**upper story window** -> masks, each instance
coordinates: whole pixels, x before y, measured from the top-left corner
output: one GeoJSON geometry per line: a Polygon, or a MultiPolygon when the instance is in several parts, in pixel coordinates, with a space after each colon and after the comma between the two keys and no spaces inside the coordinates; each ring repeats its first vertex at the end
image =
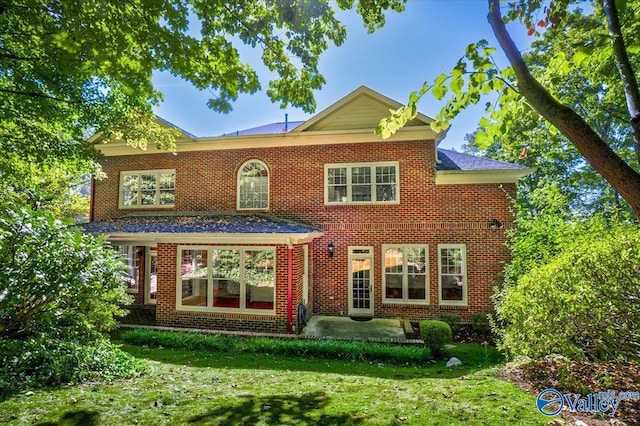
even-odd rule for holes
{"type": "Polygon", "coordinates": [[[251,160],[243,164],[238,173],[238,201],[237,206],[239,210],[266,210],[269,206],[269,172],[265,164],[258,160],[251,160]]]}
{"type": "Polygon", "coordinates": [[[169,170],[122,171],[120,175],[120,191],[119,208],[174,207],[175,199],[175,180],[176,176],[175,169],[169,170]]]}
{"type": "Polygon", "coordinates": [[[398,184],[399,162],[382,162],[378,163],[325,164],[325,204],[331,205],[350,204],[394,204],[399,202],[399,189],[398,184]]]}

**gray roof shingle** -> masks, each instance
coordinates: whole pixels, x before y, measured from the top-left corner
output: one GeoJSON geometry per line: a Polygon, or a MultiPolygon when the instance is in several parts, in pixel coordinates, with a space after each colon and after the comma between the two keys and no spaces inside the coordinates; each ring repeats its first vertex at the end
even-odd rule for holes
{"type": "Polygon", "coordinates": [[[438,148],[438,157],[440,162],[436,164],[436,170],[454,170],[469,171],[492,170],[504,170],[527,169],[527,167],[521,165],[494,160],[457,152],[450,150],[438,148]]]}
{"type": "Polygon", "coordinates": [[[235,136],[254,135],[271,134],[286,133],[293,130],[300,125],[304,123],[304,121],[290,121],[288,122],[284,122],[272,123],[260,126],[229,133],[226,133],[222,136],[235,136]]]}
{"type": "Polygon", "coordinates": [[[80,225],[86,233],[97,234],[134,233],[227,233],[250,234],[262,233],[267,234],[310,233],[319,230],[311,226],[261,214],[211,213],[198,212],[176,214],[166,213],[158,214],[132,215],[105,221],[95,221],[80,225]]]}

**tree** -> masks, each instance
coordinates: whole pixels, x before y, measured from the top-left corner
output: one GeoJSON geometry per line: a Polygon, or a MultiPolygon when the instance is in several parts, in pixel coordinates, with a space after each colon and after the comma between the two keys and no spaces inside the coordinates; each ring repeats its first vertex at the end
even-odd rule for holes
{"type": "MultiPolygon", "coordinates": [[[[499,95],[496,102],[488,106],[489,116],[482,119],[477,137],[479,144],[485,146],[496,136],[506,133],[509,123],[504,119],[503,106],[510,105],[521,111],[529,107],[545,120],[549,133],[558,129],[605,180],[626,200],[636,216],[640,216],[640,175],[612,147],[567,99],[564,87],[556,87],[548,81],[542,82],[533,76],[530,65],[520,53],[506,28],[505,21],[520,20],[528,29],[529,35],[539,34],[541,28],[550,37],[561,37],[573,22],[569,20],[571,0],[552,1],[546,6],[538,0],[522,0],[509,3],[507,12],[503,18],[498,0],[488,0],[488,19],[501,48],[512,66],[506,69],[499,69],[492,58],[494,50],[484,41],[469,45],[465,54],[450,73],[438,76],[432,85],[425,83],[420,90],[411,94],[408,104],[380,123],[377,132],[387,137],[415,115],[417,102],[430,90],[437,99],[444,99],[450,89],[451,94],[433,124],[434,130],[443,130],[448,126],[446,122],[455,116],[468,105],[479,102],[482,95],[495,91],[499,95]]],[[[625,37],[637,37],[638,19],[633,19],[640,11],[640,3],[636,1],[604,1],[591,3],[596,14],[603,18],[599,28],[608,23],[606,29],[611,36],[603,42],[602,37],[596,36],[588,40],[579,53],[570,58],[558,51],[550,52],[566,62],[584,60],[586,53],[601,50],[598,56],[605,63],[607,57],[615,58],[620,83],[615,86],[622,88],[624,97],[618,105],[627,105],[627,124],[634,136],[637,156],[640,151],[639,147],[637,85],[633,71],[637,58],[632,56],[638,43],[627,44],[625,37]],[[624,7],[618,9],[615,2],[624,7]],[[627,22],[626,28],[619,22],[627,22]]],[[[606,77],[601,77],[606,85],[606,77]]]]}
{"type": "MultiPolygon", "coordinates": [[[[315,107],[312,91],[321,87],[325,80],[317,69],[319,55],[332,43],[341,44],[345,37],[345,29],[335,17],[326,0],[315,0],[214,2],[198,0],[177,0],[143,1],[91,0],[79,2],[43,0],[17,0],[0,4],[0,108],[3,112],[0,122],[0,149],[37,164],[70,159],[84,160],[87,168],[96,153],[84,142],[89,132],[100,132],[108,137],[118,138],[144,150],[149,143],[163,149],[172,149],[176,134],[153,121],[152,106],[160,101],[161,95],[151,86],[152,71],[167,71],[188,81],[198,88],[213,93],[208,105],[216,111],[227,112],[240,93],[255,93],[261,86],[255,70],[241,59],[237,47],[240,43],[262,50],[262,62],[274,75],[267,90],[269,97],[283,106],[290,104],[311,112],[315,107]]],[[[338,5],[342,9],[359,8],[370,31],[383,24],[385,9],[403,10],[402,0],[339,0],[338,5]]],[[[11,161],[0,161],[0,175],[3,181],[12,177],[11,161]]]]}

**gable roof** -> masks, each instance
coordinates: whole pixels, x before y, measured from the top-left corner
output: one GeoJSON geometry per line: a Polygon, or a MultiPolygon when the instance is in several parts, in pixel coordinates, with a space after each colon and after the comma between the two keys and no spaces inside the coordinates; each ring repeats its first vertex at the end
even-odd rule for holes
{"type": "MultiPolygon", "coordinates": [[[[295,130],[301,132],[312,131],[356,130],[367,129],[375,129],[381,119],[388,116],[390,112],[404,105],[365,86],[361,86],[314,116],[295,130]]],[[[419,112],[416,118],[407,123],[405,127],[422,126],[429,126],[433,119],[419,112]]]]}

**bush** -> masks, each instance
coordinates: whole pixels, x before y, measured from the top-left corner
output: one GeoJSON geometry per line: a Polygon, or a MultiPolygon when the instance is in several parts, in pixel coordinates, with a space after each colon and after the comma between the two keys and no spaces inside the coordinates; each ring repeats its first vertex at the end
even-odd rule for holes
{"type": "Polygon", "coordinates": [[[117,325],[113,315],[123,315],[122,306],[132,302],[121,282],[123,266],[114,251],[103,248],[105,240],[84,235],[78,230],[62,224],[49,213],[21,208],[0,210],[0,335],[3,341],[0,351],[0,362],[3,387],[24,384],[30,385],[82,380],[89,377],[114,376],[126,377],[139,371],[133,361],[120,353],[107,341],[106,333],[117,325]]]}
{"type": "Polygon", "coordinates": [[[472,315],[471,320],[472,329],[477,332],[489,332],[491,329],[490,318],[489,314],[485,313],[477,313],[472,315]]]}
{"type": "Polygon", "coordinates": [[[445,345],[452,341],[452,332],[450,326],[445,322],[433,320],[424,320],[419,323],[421,339],[422,338],[434,357],[439,357],[443,354],[445,345]]]}
{"type": "Polygon", "coordinates": [[[462,319],[460,315],[456,314],[449,313],[445,313],[440,316],[440,321],[447,323],[450,327],[453,333],[459,330],[461,325],[462,319]]]}
{"type": "Polygon", "coordinates": [[[524,355],[539,359],[553,353],[560,354],[574,360],[628,361],[640,357],[640,230],[636,225],[607,223],[599,218],[592,218],[589,222],[575,224],[568,231],[565,226],[564,232],[571,238],[565,238],[553,257],[545,258],[544,262],[532,267],[507,284],[498,294],[496,307],[499,323],[498,331],[502,338],[499,346],[513,355],[524,355]]]}
{"type": "Polygon", "coordinates": [[[252,353],[265,353],[284,356],[301,357],[299,356],[332,359],[357,360],[373,362],[387,362],[395,364],[408,364],[420,365],[431,359],[430,353],[420,346],[401,346],[358,341],[349,341],[329,339],[283,339],[260,337],[245,337],[217,334],[203,334],[188,332],[173,332],[142,329],[137,329],[124,332],[121,337],[122,341],[129,344],[171,348],[175,349],[198,350],[227,353],[231,352],[252,353]]]}

